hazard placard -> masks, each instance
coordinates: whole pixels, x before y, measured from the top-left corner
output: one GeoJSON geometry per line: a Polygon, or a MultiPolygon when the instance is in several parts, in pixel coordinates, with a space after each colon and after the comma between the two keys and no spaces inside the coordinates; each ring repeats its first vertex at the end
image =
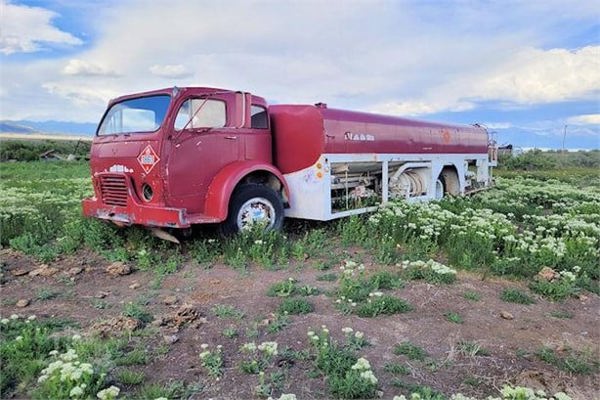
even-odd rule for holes
{"type": "Polygon", "coordinates": [[[160,159],[151,145],[147,145],[144,149],[140,154],[137,159],[143,170],[148,174],[153,168],[160,160],[160,159]]]}

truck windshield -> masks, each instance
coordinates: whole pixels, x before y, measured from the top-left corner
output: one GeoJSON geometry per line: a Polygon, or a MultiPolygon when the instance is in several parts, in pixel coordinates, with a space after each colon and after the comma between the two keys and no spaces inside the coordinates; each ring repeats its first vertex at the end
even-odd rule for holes
{"type": "Polygon", "coordinates": [[[126,133],[144,133],[156,131],[161,125],[165,117],[169,105],[170,99],[170,95],[156,95],[126,100],[115,104],[111,106],[101,123],[97,132],[98,135],[112,135],[126,133]]]}

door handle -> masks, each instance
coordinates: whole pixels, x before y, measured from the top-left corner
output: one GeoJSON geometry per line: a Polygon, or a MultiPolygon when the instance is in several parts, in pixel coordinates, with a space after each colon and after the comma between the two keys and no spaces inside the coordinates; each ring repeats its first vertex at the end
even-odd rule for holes
{"type": "Polygon", "coordinates": [[[230,140],[237,140],[237,136],[225,136],[225,139],[230,140]]]}

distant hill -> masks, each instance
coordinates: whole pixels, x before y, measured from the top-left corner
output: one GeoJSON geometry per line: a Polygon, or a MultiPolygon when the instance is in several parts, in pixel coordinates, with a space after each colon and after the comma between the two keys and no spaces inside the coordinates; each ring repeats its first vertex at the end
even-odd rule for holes
{"type": "Polygon", "coordinates": [[[29,126],[23,125],[16,122],[10,121],[0,121],[0,132],[7,132],[24,134],[29,133],[35,133],[36,131],[35,129],[29,126]]]}
{"type": "MultiPolygon", "coordinates": [[[[497,130],[497,142],[502,145],[510,143],[517,147],[526,148],[561,149],[562,145],[563,137],[555,135],[545,135],[522,130],[513,129],[513,130],[508,129],[506,130],[497,130]]],[[[585,149],[587,150],[600,149],[600,136],[568,134],[565,139],[565,149],[585,149]]]]}
{"type": "Polygon", "coordinates": [[[90,136],[94,136],[97,125],[94,123],[83,123],[60,121],[35,121],[21,120],[19,121],[3,120],[0,123],[0,133],[11,133],[32,134],[36,133],[59,134],[90,136]]]}

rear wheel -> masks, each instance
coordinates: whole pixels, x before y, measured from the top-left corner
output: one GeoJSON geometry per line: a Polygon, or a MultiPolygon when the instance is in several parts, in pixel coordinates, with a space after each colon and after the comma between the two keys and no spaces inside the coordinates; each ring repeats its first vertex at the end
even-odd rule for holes
{"type": "Polygon", "coordinates": [[[245,184],[236,189],[232,195],[229,206],[228,217],[220,226],[220,230],[222,234],[227,235],[235,234],[244,230],[250,229],[254,226],[261,225],[268,230],[280,230],[283,224],[284,212],[283,204],[279,195],[271,188],[263,185],[255,184],[245,184]]]}
{"type": "Polygon", "coordinates": [[[445,187],[442,176],[438,178],[435,184],[435,199],[438,200],[442,199],[444,196],[445,191],[445,187]]]}

